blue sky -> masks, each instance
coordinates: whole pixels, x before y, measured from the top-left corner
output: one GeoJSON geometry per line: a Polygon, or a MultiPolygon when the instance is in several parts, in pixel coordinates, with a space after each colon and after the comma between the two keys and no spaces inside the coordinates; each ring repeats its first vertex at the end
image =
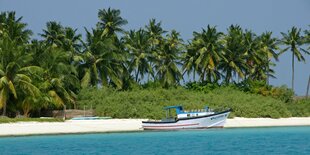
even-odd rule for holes
{"type": "MultiPolygon", "coordinates": [[[[297,26],[303,30],[310,29],[310,1],[306,0],[283,0],[279,1],[273,0],[256,0],[258,1],[248,0],[160,0],[153,1],[147,0],[93,0],[89,1],[83,0],[32,0],[22,1],[0,0],[0,11],[16,11],[18,16],[23,16],[23,22],[27,22],[29,27],[35,34],[35,39],[38,33],[41,33],[47,21],[55,20],[61,22],[62,25],[78,28],[80,33],[84,34],[84,27],[89,28],[94,27],[97,21],[97,14],[99,9],[110,7],[121,10],[121,16],[130,22],[124,27],[126,30],[133,29],[137,29],[146,25],[151,18],[155,18],[159,21],[162,21],[162,26],[167,30],[175,29],[180,32],[184,40],[191,39],[193,31],[199,31],[204,28],[209,24],[217,27],[221,31],[226,32],[227,27],[232,24],[238,24],[245,29],[250,29],[258,34],[267,31],[272,31],[275,37],[281,37],[280,32],[286,32],[293,26],[297,26]]],[[[288,52],[280,56],[280,62],[276,62],[275,70],[277,79],[271,79],[271,84],[279,86],[285,84],[290,87],[291,75],[291,54],[288,52]]],[[[310,74],[310,56],[306,55],[306,63],[295,61],[295,90],[298,95],[304,95],[306,91],[306,86],[308,78],[310,74]]]]}

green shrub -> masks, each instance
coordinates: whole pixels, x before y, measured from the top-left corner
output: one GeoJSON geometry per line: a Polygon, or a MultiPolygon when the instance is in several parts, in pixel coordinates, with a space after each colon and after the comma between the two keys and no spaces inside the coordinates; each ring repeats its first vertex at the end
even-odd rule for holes
{"type": "Polygon", "coordinates": [[[153,89],[146,89],[127,91],[117,91],[110,88],[94,89],[94,88],[82,90],[79,95],[78,102],[79,105],[92,105],[96,110],[96,114],[100,116],[110,116],[114,118],[144,118],[159,119],[164,117],[165,115],[163,108],[164,106],[181,105],[186,109],[201,109],[207,105],[212,109],[225,108],[232,108],[233,110],[230,117],[272,117],[270,118],[288,117],[292,116],[285,103],[271,97],[265,97],[260,95],[248,93],[228,87],[222,88],[216,88],[207,93],[200,91],[187,90],[181,87],[170,89],[155,88],[153,89]]]}
{"type": "Polygon", "coordinates": [[[4,117],[0,117],[0,123],[8,123],[23,122],[63,122],[63,119],[51,118],[12,118],[4,117]]]}
{"type": "Polygon", "coordinates": [[[217,83],[197,82],[192,82],[186,83],[185,88],[189,90],[201,91],[202,92],[209,93],[213,91],[214,89],[223,88],[228,88],[226,87],[233,89],[254,94],[258,94],[264,96],[270,96],[276,99],[280,99],[281,101],[288,102],[292,102],[293,96],[294,96],[294,92],[286,86],[275,87],[271,85],[267,85],[265,81],[260,81],[247,79],[239,83],[227,83],[229,84],[223,83],[224,84],[220,85],[217,83]]]}
{"type": "Polygon", "coordinates": [[[291,103],[287,103],[288,110],[291,112],[293,117],[310,117],[310,99],[302,99],[298,100],[294,101],[296,102],[291,103]]]}
{"type": "Polygon", "coordinates": [[[208,93],[215,89],[220,87],[221,86],[217,83],[200,82],[199,82],[188,82],[190,83],[186,83],[185,88],[191,90],[201,91],[207,93],[208,93]]]}

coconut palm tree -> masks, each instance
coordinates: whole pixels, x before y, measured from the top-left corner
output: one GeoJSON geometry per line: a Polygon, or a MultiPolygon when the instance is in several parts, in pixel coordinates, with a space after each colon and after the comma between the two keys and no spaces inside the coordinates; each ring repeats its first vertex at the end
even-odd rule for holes
{"type": "Polygon", "coordinates": [[[279,56],[277,52],[275,51],[279,50],[278,43],[278,39],[273,37],[272,36],[272,32],[268,31],[263,33],[259,36],[259,38],[261,42],[261,50],[267,55],[268,59],[274,58],[277,62],[278,60],[278,56],[279,56]]]}
{"type": "Polygon", "coordinates": [[[180,34],[174,30],[169,34],[168,33],[167,37],[161,45],[161,49],[158,53],[154,66],[157,72],[156,75],[159,80],[161,83],[163,88],[168,88],[169,86],[173,86],[179,83],[179,81],[183,78],[181,73],[179,69],[178,70],[178,65],[180,65],[180,62],[176,61],[180,58],[180,53],[182,49],[182,40],[179,38],[180,34]]]}
{"type": "Polygon", "coordinates": [[[87,53],[87,57],[92,59],[85,59],[91,62],[85,62],[81,65],[83,72],[82,78],[83,82],[83,86],[89,85],[91,81],[95,81],[96,85],[100,83],[104,86],[109,86],[107,85],[112,84],[118,88],[121,89],[123,85],[122,79],[126,72],[124,63],[126,60],[126,53],[123,53],[123,46],[115,33],[121,32],[120,33],[124,32],[121,26],[127,24],[127,21],[120,16],[120,10],[111,9],[105,9],[99,10],[98,15],[99,21],[94,29],[90,32],[86,29],[87,36],[86,43],[84,43],[85,53],[87,53]],[[93,78],[89,77],[92,74],[96,76],[93,78]]]}
{"type": "Polygon", "coordinates": [[[87,51],[83,53],[83,62],[78,65],[77,67],[81,83],[81,87],[84,88],[91,86],[97,86],[100,80],[99,81],[98,67],[98,63],[103,60],[99,58],[97,58],[89,51],[87,51]]]}
{"type": "Polygon", "coordinates": [[[11,40],[15,40],[16,44],[19,45],[26,43],[28,43],[32,34],[32,31],[27,29],[26,28],[27,24],[21,22],[22,18],[23,17],[16,18],[16,16],[15,12],[1,12],[0,15],[0,37],[4,37],[4,35],[7,35],[11,40]]]}
{"type": "Polygon", "coordinates": [[[124,39],[125,46],[128,51],[131,58],[130,57],[129,64],[129,71],[130,73],[134,71],[135,71],[135,79],[137,83],[140,75],[141,79],[143,79],[145,73],[152,74],[153,74],[153,71],[151,66],[149,62],[151,56],[149,44],[149,37],[144,29],[140,29],[137,31],[132,30],[127,33],[124,39]]]}
{"type": "Polygon", "coordinates": [[[53,47],[47,47],[41,55],[41,60],[37,60],[39,64],[44,70],[43,78],[40,84],[40,90],[46,94],[48,94],[49,102],[53,104],[57,107],[61,107],[65,105],[76,107],[75,103],[76,95],[80,88],[80,81],[79,81],[76,69],[73,64],[69,63],[70,55],[61,48],[53,47]]]}
{"type": "MultiPolygon", "coordinates": [[[[164,38],[163,36],[167,31],[164,30],[161,25],[161,22],[157,22],[156,19],[151,19],[148,24],[148,25],[145,26],[146,32],[149,38],[148,42],[150,47],[151,57],[149,57],[149,61],[152,68],[155,68],[155,64],[156,60],[158,63],[158,60],[160,52],[162,52],[162,46],[164,43],[164,38]]],[[[153,77],[155,81],[156,79],[156,77],[151,74],[153,77]]],[[[150,78],[151,77],[147,78],[150,79],[150,78]]],[[[158,71],[153,71],[156,72],[158,71]]],[[[150,77],[150,74],[149,75],[150,77]]]]}
{"type": "Polygon", "coordinates": [[[189,77],[191,73],[192,71],[193,73],[193,80],[195,81],[196,77],[195,79],[196,72],[196,68],[198,68],[195,62],[197,59],[199,55],[199,53],[195,48],[191,42],[189,42],[187,46],[186,44],[186,51],[187,52],[183,53],[182,57],[182,61],[183,67],[182,65],[183,74],[183,76],[186,72],[189,77]]]}
{"type": "Polygon", "coordinates": [[[42,34],[38,34],[42,37],[43,37],[45,43],[50,46],[61,47],[65,46],[64,45],[64,42],[65,34],[63,26],[58,22],[54,21],[51,21],[46,23],[46,31],[44,28],[42,34]]]}
{"type": "Polygon", "coordinates": [[[98,17],[100,21],[97,23],[97,27],[103,30],[101,36],[101,37],[105,37],[109,36],[116,35],[117,32],[123,33],[124,31],[121,27],[127,24],[128,22],[120,16],[120,10],[119,10],[108,8],[107,10],[105,9],[100,9],[98,13],[98,17]]]}
{"type": "Polygon", "coordinates": [[[150,42],[152,46],[152,48],[156,48],[157,45],[161,44],[162,40],[163,42],[163,36],[161,36],[167,32],[167,31],[164,30],[161,26],[161,22],[156,22],[156,19],[152,19],[150,20],[148,25],[146,25],[146,30],[149,37],[150,42]]]}
{"type": "Polygon", "coordinates": [[[21,94],[27,94],[28,97],[38,96],[40,93],[39,89],[33,84],[32,80],[32,76],[34,76],[36,72],[40,72],[42,68],[35,66],[28,66],[29,62],[32,61],[32,56],[26,53],[23,46],[18,46],[16,42],[11,40],[9,36],[5,34],[3,38],[0,39],[0,58],[1,56],[0,63],[0,109],[3,109],[2,114],[5,117],[8,103],[12,103],[14,106],[14,101],[18,100],[24,100],[21,98],[21,94]]]}
{"type": "Polygon", "coordinates": [[[225,75],[225,82],[228,83],[232,80],[233,76],[237,74],[240,78],[244,78],[244,73],[247,68],[246,61],[246,57],[244,53],[245,50],[243,44],[243,32],[240,26],[236,25],[231,25],[228,29],[228,34],[224,36],[224,47],[223,58],[221,62],[220,60],[219,67],[225,75]]]}
{"type": "Polygon", "coordinates": [[[259,36],[260,44],[260,51],[262,51],[264,55],[264,57],[263,61],[268,61],[267,67],[266,70],[267,80],[267,84],[269,84],[269,77],[271,77],[275,78],[274,74],[273,76],[274,71],[271,68],[270,70],[270,65],[274,65],[271,61],[272,57],[273,58],[277,61],[278,61],[278,53],[275,51],[279,50],[278,43],[278,39],[272,37],[272,32],[264,32],[259,36]]]}
{"type": "Polygon", "coordinates": [[[246,31],[243,34],[243,43],[242,45],[244,50],[244,54],[246,61],[247,67],[245,71],[245,77],[248,78],[252,78],[250,79],[256,80],[260,79],[261,80],[265,80],[267,77],[264,70],[261,69],[265,68],[263,69],[267,68],[264,66],[266,63],[263,62],[265,58],[263,57],[265,56],[263,52],[259,49],[261,48],[260,39],[252,32],[248,30],[244,30],[246,31]],[[257,74],[252,74],[255,72],[257,74]]]}
{"type": "Polygon", "coordinates": [[[209,82],[215,82],[219,80],[220,78],[220,73],[217,67],[218,64],[222,56],[222,50],[223,48],[220,42],[221,42],[221,38],[223,34],[224,33],[218,32],[217,33],[216,27],[212,27],[208,24],[207,29],[208,30],[202,29],[202,33],[194,32],[194,38],[192,41],[192,49],[198,52],[198,55],[195,61],[196,66],[195,64],[197,70],[200,75],[200,80],[202,81],[206,80],[209,82]]]}
{"type": "Polygon", "coordinates": [[[92,33],[87,30],[87,37],[85,45],[85,53],[86,58],[84,58],[85,62],[81,64],[82,69],[79,70],[83,70],[82,81],[84,87],[92,83],[93,87],[100,83],[104,86],[108,86],[110,82],[114,83],[118,89],[122,88],[122,84],[121,75],[124,71],[123,62],[126,55],[119,52],[115,44],[115,39],[104,37],[102,37],[102,30],[98,28],[96,29],[92,29],[92,33]]]}
{"type": "Polygon", "coordinates": [[[71,51],[73,53],[81,53],[82,48],[82,44],[80,43],[84,42],[82,40],[82,36],[81,34],[77,34],[77,29],[74,29],[70,27],[65,27],[64,30],[64,40],[63,47],[65,51],[71,51]]]}
{"type": "Polygon", "coordinates": [[[74,29],[70,27],[63,27],[61,24],[54,21],[51,21],[46,24],[46,31],[44,28],[42,34],[39,35],[42,37],[43,37],[43,41],[44,41],[46,45],[51,46],[58,47],[63,49],[68,52],[69,52],[73,55],[77,53],[81,53],[82,46],[82,42],[83,43],[81,34],[77,34],[77,29],[74,29]]]}
{"type": "MultiPolygon", "coordinates": [[[[304,41],[307,45],[308,43],[309,48],[308,46],[308,50],[310,50],[310,45],[309,47],[310,43],[310,30],[305,30],[304,32],[305,34],[304,41]]],[[[310,28],[310,25],[309,26],[310,28]]]]}
{"type": "Polygon", "coordinates": [[[307,55],[309,55],[310,53],[302,48],[301,46],[303,45],[303,38],[300,33],[301,29],[295,28],[297,27],[292,27],[291,30],[289,30],[287,34],[282,32],[281,33],[283,38],[281,40],[281,44],[288,46],[286,48],[281,51],[281,53],[288,51],[289,48],[292,53],[292,88],[294,92],[294,61],[295,57],[296,57],[298,61],[305,61],[305,59],[302,53],[300,52],[302,51],[307,55]]]}

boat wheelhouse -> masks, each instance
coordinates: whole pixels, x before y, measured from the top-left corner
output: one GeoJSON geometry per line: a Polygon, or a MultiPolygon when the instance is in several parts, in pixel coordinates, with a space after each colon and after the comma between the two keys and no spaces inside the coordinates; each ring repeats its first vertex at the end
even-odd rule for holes
{"type": "Polygon", "coordinates": [[[165,111],[166,109],[166,118],[163,119],[158,121],[142,121],[142,125],[143,129],[148,130],[167,130],[188,129],[192,129],[213,128],[222,128],[224,125],[229,114],[231,110],[229,109],[218,112],[216,112],[206,107],[204,109],[200,109],[187,111],[183,110],[183,106],[169,106],[164,108],[165,111]],[[173,117],[172,112],[172,110],[175,110],[176,116],[177,117],[173,117]]]}

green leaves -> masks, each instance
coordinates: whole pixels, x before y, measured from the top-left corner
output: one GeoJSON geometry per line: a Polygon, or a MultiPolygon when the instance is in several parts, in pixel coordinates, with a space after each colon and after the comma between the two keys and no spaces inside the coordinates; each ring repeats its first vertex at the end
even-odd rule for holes
{"type": "Polygon", "coordinates": [[[21,109],[26,115],[43,107],[61,108],[64,104],[69,108],[76,107],[76,96],[81,88],[94,87],[112,87],[122,90],[134,89],[147,81],[153,83],[154,87],[168,88],[178,86],[185,73],[189,75],[193,73],[193,80],[198,73],[201,82],[213,83],[218,84],[220,80],[225,83],[253,80],[267,81],[269,77],[274,77],[272,68],[271,58],[278,60],[278,56],[285,51],[291,50],[292,54],[300,61],[305,61],[310,52],[302,46],[310,44],[310,31],[306,30],[303,37],[301,29],[294,27],[287,33],[281,33],[283,37],[280,41],[272,36],[272,32],[267,32],[257,35],[249,30],[244,30],[238,25],[232,25],[227,29],[227,33],[219,32],[217,28],[209,25],[199,32],[193,32],[193,37],[185,46],[179,32],[173,30],[169,32],[164,30],[161,23],[152,18],[145,27],[135,30],[125,31],[122,27],[128,23],[121,15],[120,10],[108,8],[98,10],[98,21],[92,29],[86,30],[86,41],[84,42],[81,35],[77,33],[77,29],[63,26],[58,22],[54,21],[47,22],[41,34],[42,40],[34,40],[30,41],[31,31],[26,29],[27,24],[21,22],[23,17],[15,17],[15,12],[6,12],[0,13],[0,100],[4,113],[7,104],[14,107],[8,107],[13,113],[21,109]],[[278,42],[287,46],[279,52],[278,42]],[[180,69],[182,66],[182,74],[180,69]]]}
{"type": "Polygon", "coordinates": [[[219,74],[218,64],[222,55],[222,51],[223,49],[221,44],[220,43],[221,38],[222,40],[223,33],[219,32],[217,32],[216,27],[212,27],[208,24],[207,29],[208,30],[202,29],[202,33],[196,32],[193,33],[194,37],[192,41],[192,44],[189,45],[188,49],[193,51],[197,51],[197,54],[193,57],[189,58],[191,59],[195,59],[194,64],[195,68],[200,76],[200,80],[202,81],[206,80],[210,82],[214,82],[218,81],[220,77],[219,74]]]}
{"type": "Polygon", "coordinates": [[[33,31],[26,29],[27,24],[21,22],[22,18],[23,17],[16,18],[15,13],[16,12],[1,12],[0,15],[0,37],[7,37],[11,40],[16,42],[16,44],[21,45],[28,42],[29,41],[33,31]]]}
{"type": "MultiPolygon", "coordinates": [[[[294,91],[294,57],[297,57],[298,62],[299,61],[304,61],[305,63],[305,59],[301,51],[308,55],[310,54],[307,50],[303,49],[302,46],[304,43],[304,38],[300,33],[301,31],[302,30],[295,27],[292,27],[291,30],[289,30],[287,34],[282,32],[281,33],[283,38],[281,40],[281,44],[288,46],[280,52],[282,53],[290,49],[292,53],[292,88],[294,91]]],[[[306,33],[307,35],[307,30],[306,33]]]]}
{"type": "Polygon", "coordinates": [[[145,30],[141,29],[137,31],[132,30],[124,37],[125,43],[125,47],[130,56],[129,61],[128,67],[130,73],[136,72],[135,76],[136,82],[144,78],[144,74],[151,73],[153,72],[151,65],[151,63],[153,59],[151,52],[151,46],[149,41],[150,37],[145,30]],[[140,74],[140,78],[139,80],[139,76],[140,74]]]}
{"type": "Polygon", "coordinates": [[[120,10],[119,10],[108,8],[107,10],[105,9],[100,9],[98,13],[98,17],[100,21],[97,24],[100,29],[103,30],[101,36],[101,38],[108,37],[112,35],[117,35],[114,33],[120,32],[124,32],[124,30],[120,27],[127,24],[128,22],[120,16],[120,10]]]}

